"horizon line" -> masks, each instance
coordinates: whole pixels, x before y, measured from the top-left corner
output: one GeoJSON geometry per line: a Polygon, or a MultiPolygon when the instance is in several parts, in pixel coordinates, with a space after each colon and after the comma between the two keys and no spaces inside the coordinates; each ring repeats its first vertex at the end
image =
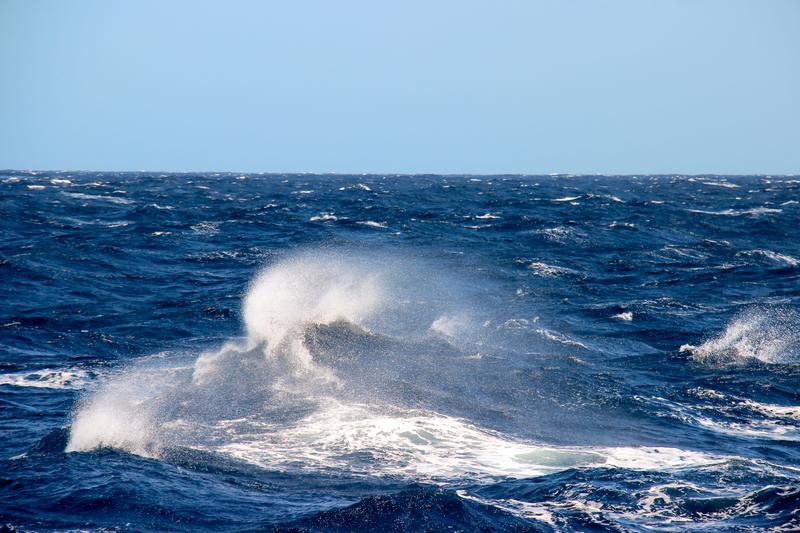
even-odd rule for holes
{"type": "Polygon", "coordinates": [[[260,175],[264,176],[291,175],[330,176],[390,176],[397,177],[430,176],[453,177],[502,177],[507,176],[530,177],[637,177],[641,176],[672,177],[692,177],[717,176],[737,178],[742,177],[778,177],[783,178],[800,177],[800,173],[735,173],[713,172],[688,173],[684,172],[651,172],[629,173],[589,172],[546,172],[542,173],[512,172],[489,173],[451,172],[442,173],[434,172],[382,172],[310,171],[264,171],[206,170],[202,171],[192,170],[169,171],[165,170],[103,170],[81,169],[18,169],[8,168],[0,170],[0,174],[13,173],[58,173],[141,174],[190,175],[206,174],[229,175],[260,175]]]}

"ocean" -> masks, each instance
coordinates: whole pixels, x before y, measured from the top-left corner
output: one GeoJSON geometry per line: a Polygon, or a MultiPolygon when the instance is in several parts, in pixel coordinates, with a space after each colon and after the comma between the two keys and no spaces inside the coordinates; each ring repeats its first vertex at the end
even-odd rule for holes
{"type": "Polygon", "coordinates": [[[800,178],[761,176],[500,176],[127,173],[1,171],[0,186],[0,522],[10,531],[755,531],[800,529],[800,178]]]}

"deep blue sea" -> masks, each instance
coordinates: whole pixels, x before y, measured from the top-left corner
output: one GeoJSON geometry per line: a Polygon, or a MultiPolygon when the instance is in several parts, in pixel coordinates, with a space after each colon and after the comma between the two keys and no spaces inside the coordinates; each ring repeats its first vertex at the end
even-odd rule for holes
{"type": "Polygon", "coordinates": [[[800,530],[800,178],[756,176],[455,176],[97,173],[2,171],[0,183],[0,524],[13,531],[701,531],[800,530]]]}

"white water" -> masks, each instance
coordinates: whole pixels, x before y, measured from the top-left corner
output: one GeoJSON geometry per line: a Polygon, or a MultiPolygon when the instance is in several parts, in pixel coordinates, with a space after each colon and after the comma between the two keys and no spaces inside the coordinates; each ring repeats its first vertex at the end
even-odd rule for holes
{"type": "Polygon", "coordinates": [[[658,470],[724,462],[724,458],[672,448],[632,447],[559,447],[516,439],[478,427],[464,420],[426,411],[412,410],[375,409],[364,405],[347,405],[332,401],[328,406],[283,432],[260,431],[256,428],[240,433],[241,438],[214,449],[266,468],[282,470],[290,468],[312,471],[349,471],[356,474],[401,476],[411,479],[447,482],[466,479],[487,481],[507,477],[531,477],[575,467],[613,466],[633,469],[658,470]],[[369,456],[369,461],[354,461],[354,457],[369,456]]]}

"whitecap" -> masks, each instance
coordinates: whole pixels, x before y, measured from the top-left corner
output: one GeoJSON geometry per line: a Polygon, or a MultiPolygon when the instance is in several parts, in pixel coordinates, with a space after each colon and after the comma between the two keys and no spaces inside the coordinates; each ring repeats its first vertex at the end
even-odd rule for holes
{"type": "Polygon", "coordinates": [[[202,222],[189,226],[193,231],[199,234],[208,235],[216,235],[219,231],[219,223],[215,222],[202,222]]]}
{"type": "Polygon", "coordinates": [[[739,188],[739,185],[726,181],[711,181],[703,180],[699,182],[704,185],[721,187],[726,188],[739,188]]]}
{"type": "Polygon", "coordinates": [[[579,271],[564,267],[551,265],[541,262],[533,262],[528,265],[528,268],[534,271],[538,275],[544,277],[554,277],[568,275],[582,275],[579,271]]]}
{"type": "Polygon", "coordinates": [[[524,318],[513,318],[505,321],[501,324],[497,326],[497,329],[525,329],[529,327],[530,321],[524,318]]]}
{"type": "Polygon", "coordinates": [[[759,402],[728,395],[709,389],[696,388],[688,391],[695,398],[709,402],[686,405],[659,397],[645,398],[635,397],[666,409],[666,414],[683,422],[700,427],[713,432],[740,438],[800,441],[800,406],[786,406],[759,402]]]}
{"type": "Polygon", "coordinates": [[[312,216],[309,220],[313,222],[320,221],[335,221],[339,219],[334,213],[330,212],[323,212],[318,215],[312,216]]]}
{"type": "Polygon", "coordinates": [[[44,388],[55,389],[63,389],[72,390],[85,388],[87,384],[93,381],[97,376],[96,372],[91,371],[84,369],[75,367],[67,369],[51,369],[47,368],[33,371],[28,371],[0,374],[0,385],[12,385],[18,387],[44,388]]]}
{"type": "Polygon", "coordinates": [[[797,258],[769,250],[765,249],[756,249],[752,250],[748,250],[737,252],[737,256],[751,256],[762,257],[780,266],[787,267],[794,267],[799,265],[800,263],[797,258]]]}
{"type": "Polygon", "coordinates": [[[782,209],[762,207],[756,207],[758,208],[744,209],[727,209],[720,211],[714,211],[691,209],[687,209],[688,212],[718,216],[741,216],[745,215],[758,216],[768,214],[774,214],[781,213],[782,209]]]}
{"type": "Polygon", "coordinates": [[[369,227],[386,229],[387,227],[386,223],[371,221],[372,220],[368,220],[366,221],[358,221],[355,223],[362,225],[368,226],[369,227]]]}
{"type": "Polygon", "coordinates": [[[586,345],[565,335],[561,333],[555,332],[544,328],[540,328],[536,330],[536,334],[537,333],[546,339],[560,344],[578,347],[582,348],[587,349],[586,345]]]}
{"type": "Polygon", "coordinates": [[[105,201],[117,204],[131,204],[134,202],[129,199],[119,197],[104,195],[96,195],[77,192],[62,192],[61,194],[72,198],[84,200],[88,200],[105,201]]]}
{"type": "Polygon", "coordinates": [[[546,239],[556,241],[561,241],[573,235],[574,231],[568,227],[558,226],[560,227],[546,228],[538,230],[537,229],[537,233],[545,237],[546,239]]]}

